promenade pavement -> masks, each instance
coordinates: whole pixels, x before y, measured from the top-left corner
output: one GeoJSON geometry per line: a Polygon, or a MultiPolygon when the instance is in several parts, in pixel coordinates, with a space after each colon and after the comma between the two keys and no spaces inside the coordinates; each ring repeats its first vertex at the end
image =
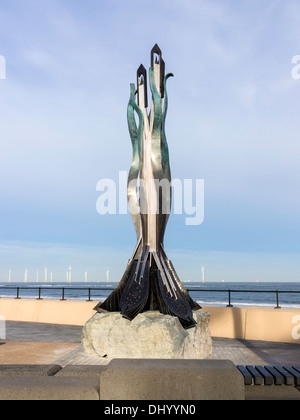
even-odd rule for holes
{"type": "MultiPolygon", "coordinates": [[[[0,341],[0,364],[58,364],[64,367],[68,365],[104,365],[108,363],[109,359],[86,355],[80,344],[81,338],[82,327],[46,324],[6,321],[6,336],[5,340],[0,341]]],[[[230,360],[237,365],[263,365],[300,366],[300,347],[296,344],[291,344],[256,341],[240,340],[217,338],[213,338],[213,353],[210,359],[225,359],[230,360]]]]}

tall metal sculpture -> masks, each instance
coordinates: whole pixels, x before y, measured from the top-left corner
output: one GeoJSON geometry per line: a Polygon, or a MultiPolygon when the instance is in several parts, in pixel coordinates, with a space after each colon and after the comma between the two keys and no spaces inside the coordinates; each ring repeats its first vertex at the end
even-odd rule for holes
{"type": "Polygon", "coordinates": [[[128,180],[128,201],[137,236],[137,244],[133,255],[129,261],[122,279],[117,287],[104,303],[100,303],[95,307],[96,311],[120,312],[125,318],[132,320],[140,313],[149,310],[158,310],[164,314],[177,316],[184,328],[192,328],[196,323],[193,318],[193,310],[201,309],[200,305],[193,301],[181,283],[171,262],[167,257],[164,248],[164,237],[171,210],[171,174],[169,160],[169,153],[165,130],[165,124],[168,106],[168,100],[166,82],[173,74],[165,74],[165,65],[160,48],[156,44],[151,52],[151,66],[149,72],[149,82],[152,95],[152,103],[150,113],[148,113],[148,83],[146,70],[142,64],[137,71],[137,90],[134,84],[130,85],[130,98],[127,112],[128,124],[133,150],[133,157],[128,180]]]}

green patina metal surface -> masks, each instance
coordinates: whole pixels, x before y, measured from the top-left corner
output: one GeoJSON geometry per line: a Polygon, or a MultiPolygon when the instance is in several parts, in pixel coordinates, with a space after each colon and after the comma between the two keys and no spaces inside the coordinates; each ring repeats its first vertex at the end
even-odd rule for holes
{"type": "Polygon", "coordinates": [[[130,88],[130,98],[127,110],[127,114],[128,126],[132,144],[133,152],[133,156],[128,179],[128,201],[134,204],[137,210],[135,213],[131,212],[131,214],[134,224],[137,236],[137,240],[139,240],[141,236],[141,220],[139,208],[139,204],[137,188],[137,182],[140,170],[140,165],[143,143],[142,141],[144,121],[142,113],[136,103],[135,98],[136,92],[135,85],[131,83],[130,88]],[[139,118],[139,125],[137,128],[134,111],[138,112],[137,113],[139,118]]]}

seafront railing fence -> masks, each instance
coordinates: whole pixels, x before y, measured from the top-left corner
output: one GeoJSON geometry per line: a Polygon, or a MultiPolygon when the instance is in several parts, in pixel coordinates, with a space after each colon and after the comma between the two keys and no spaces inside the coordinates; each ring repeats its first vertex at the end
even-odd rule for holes
{"type": "MultiPolygon", "coordinates": [[[[80,291],[81,293],[80,299],[84,298],[84,294],[86,294],[86,302],[92,302],[95,297],[95,292],[108,291],[114,291],[113,287],[50,287],[52,288],[44,287],[30,286],[26,287],[16,286],[0,286],[0,293],[2,289],[6,291],[16,290],[16,297],[13,299],[21,299],[27,297],[21,296],[23,291],[33,290],[37,292],[37,300],[43,300],[45,297],[47,292],[56,290],[61,292],[57,297],[62,301],[66,301],[66,291],[80,291]]],[[[280,302],[280,295],[287,294],[299,294],[299,307],[300,305],[300,291],[282,290],[254,290],[232,289],[207,289],[194,288],[190,289],[186,289],[189,294],[193,294],[193,292],[199,292],[203,294],[208,293],[224,293],[228,300],[227,307],[233,307],[232,300],[232,296],[238,294],[248,294],[246,293],[259,294],[264,293],[266,294],[274,294],[275,309],[281,309],[280,302]]],[[[52,295],[52,297],[48,299],[56,299],[52,295]]],[[[73,295],[70,298],[76,299],[73,295]]],[[[1,292],[0,294],[0,299],[1,299],[1,292]]],[[[7,296],[2,296],[2,297],[9,297],[7,296]]]]}
{"type": "MultiPolygon", "coordinates": [[[[1,287],[0,285],[0,291],[3,290],[7,291],[10,290],[16,290],[16,297],[13,299],[22,299],[21,294],[21,290],[25,291],[36,290],[37,292],[37,296],[36,300],[41,300],[45,297],[45,293],[51,291],[60,291],[61,301],[67,301],[66,295],[66,291],[76,291],[87,292],[87,301],[92,301],[92,291],[113,291],[115,288],[101,287],[94,288],[72,287],[53,287],[49,288],[45,287],[35,287],[31,286],[27,287],[16,286],[16,287],[9,286],[1,287]]],[[[0,296],[0,299],[4,297],[0,296]]],[[[51,298],[54,299],[53,295],[51,298]]],[[[22,297],[25,298],[27,297],[22,297]]]]}
{"type": "Polygon", "coordinates": [[[262,293],[271,294],[275,295],[274,299],[276,306],[273,308],[277,309],[281,309],[280,302],[280,294],[299,294],[299,307],[300,305],[300,291],[278,290],[247,290],[235,289],[215,290],[217,289],[212,290],[204,289],[206,290],[200,289],[196,289],[192,288],[194,289],[187,289],[188,293],[197,291],[200,292],[211,292],[226,293],[228,297],[228,302],[227,307],[233,307],[232,300],[232,295],[234,294],[245,293],[245,294],[249,293],[260,294],[262,293]]]}

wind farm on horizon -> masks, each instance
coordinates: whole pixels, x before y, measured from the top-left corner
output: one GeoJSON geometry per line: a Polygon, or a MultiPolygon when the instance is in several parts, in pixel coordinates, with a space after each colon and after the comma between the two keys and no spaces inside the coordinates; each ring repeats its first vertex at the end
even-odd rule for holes
{"type": "MultiPolygon", "coordinates": [[[[16,274],[14,276],[13,270],[9,268],[8,275],[8,281],[0,279],[0,283],[16,284],[20,284],[24,283],[24,285],[31,284],[42,284],[46,285],[53,284],[61,284],[65,283],[70,285],[73,283],[82,283],[86,284],[97,283],[104,283],[108,284],[117,282],[110,279],[110,270],[108,267],[105,272],[105,277],[101,280],[89,280],[88,275],[88,268],[75,280],[73,276],[73,269],[71,265],[69,265],[65,273],[65,279],[63,275],[59,275],[55,276],[53,272],[46,267],[45,267],[43,271],[43,275],[40,274],[40,270],[30,270],[26,267],[24,271],[24,275],[16,274]],[[79,278],[82,276],[82,279],[79,278]]],[[[205,266],[201,266],[201,271],[202,277],[200,282],[204,284],[206,282],[205,275],[205,266]]],[[[185,280],[184,283],[188,283],[193,282],[190,280],[185,280]]]]}
{"type": "MultiPolygon", "coordinates": [[[[19,275],[14,276],[12,268],[8,270],[8,284],[18,283],[31,284],[59,284],[63,283],[72,284],[72,280],[74,283],[82,283],[89,284],[88,273],[88,269],[85,270],[83,274],[82,281],[77,278],[74,282],[72,277],[72,267],[70,264],[65,275],[65,280],[63,280],[63,276],[54,277],[54,274],[51,270],[50,274],[47,267],[44,268],[43,273],[43,277],[40,276],[40,272],[38,269],[35,273],[35,279],[30,279],[29,274],[30,273],[27,267],[25,268],[24,273],[24,277],[19,275]]],[[[101,280],[97,280],[96,283],[110,283],[110,271],[107,267],[105,274],[105,279],[101,280]]],[[[6,281],[0,280],[0,283],[6,283],[6,281]]],[[[95,283],[95,281],[90,281],[90,283],[95,283]]]]}

